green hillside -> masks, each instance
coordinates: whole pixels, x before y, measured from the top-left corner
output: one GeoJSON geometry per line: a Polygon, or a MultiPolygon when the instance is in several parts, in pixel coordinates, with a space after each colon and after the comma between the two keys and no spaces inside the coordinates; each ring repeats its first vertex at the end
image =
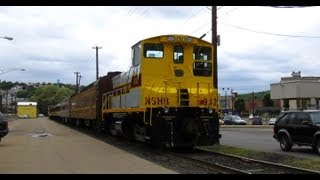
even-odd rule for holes
{"type": "MultiPolygon", "coordinates": [[[[263,98],[265,94],[269,94],[271,92],[269,91],[263,91],[261,92],[254,92],[255,99],[263,100],[263,98]]],[[[238,94],[238,98],[241,98],[245,100],[251,100],[252,98],[252,93],[249,93],[245,94],[238,94]]]]}

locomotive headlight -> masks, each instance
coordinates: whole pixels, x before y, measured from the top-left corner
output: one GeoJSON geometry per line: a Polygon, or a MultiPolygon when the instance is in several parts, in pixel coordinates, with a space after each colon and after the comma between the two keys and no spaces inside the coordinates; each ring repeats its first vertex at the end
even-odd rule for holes
{"type": "Polygon", "coordinates": [[[171,42],[175,40],[174,36],[167,36],[167,41],[171,42]]]}
{"type": "Polygon", "coordinates": [[[167,107],[164,108],[164,113],[169,113],[169,108],[167,107]]]}
{"type": "Polygon", "coordinates": [[[188,37],[187,40],[187,42],[191,43],[193,40],[193,38],[192,37],[188,37]]]}
{"type": "Polygon", "coordinates": [[[208,110],[209,114],[212,114],[213,113],[213,109],[209,108],[208,110]]]}

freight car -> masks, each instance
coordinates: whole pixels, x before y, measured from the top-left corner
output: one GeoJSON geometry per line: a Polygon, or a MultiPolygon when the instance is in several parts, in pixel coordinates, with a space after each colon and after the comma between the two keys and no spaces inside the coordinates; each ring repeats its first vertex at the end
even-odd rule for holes
{"type": "MultiPolygon", "coordinates": [[[[165,35],[148,38],[141,41],[132,46],[132,53],[131,66],[129,70],[125,72],[112,72],[89,85],[81,91],[71,96],[68,101],[69,118],[66,118],[71,124],[91,126],[98,131],[103,131],[115,135],[121,135],[136,140],[170,148],[177,147],[193,147],[197,145],[210,145],[218,143],[221,136],[219,132],[218,103],[218,92],[214,85],[214,75],[217,68],[213,66],[213,54],[215,50],[210,43],[198,38],[186,35],[165,35]]],[[[58,104],[51,110],[62,110],[62,108],[57,108],[58,104]]]]}

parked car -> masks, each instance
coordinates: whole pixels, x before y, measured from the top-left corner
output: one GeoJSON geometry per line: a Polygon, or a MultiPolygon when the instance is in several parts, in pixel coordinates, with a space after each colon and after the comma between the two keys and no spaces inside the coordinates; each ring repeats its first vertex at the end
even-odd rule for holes
{"type": "Polygon", "coordinates": [[[274,125],[277,119],[278,118],[271,118],[269,121],[269,125],[274,125]]]}
{"type": "Polygon", "coordinates": [[[6,120],[4,115],[0,112],[0,141],[1,143],[1,139],[7,135],[9,131],[8,124],[8,122],[6,120]]]}
{"type": "Polygon", "coordinates": [[[262,118],[258,116],[256,116],[250,119],[252,121],[252,125],[262,125],[262,118]]]}
{"type": "Polygon", "coordinates": [[[226,116],[225,116],[223,120],[225,125],[234,125],[232,124],[237,125],[246,125],[246,121],[242,119],[241,118],[241,117],[233,115],[228,115],[226,116]]]}
{"type": "Polygon", "coordinates": [[[280,142],[280,146],[283,151],[290,151],[293,145],[304,146],[311,146],[314,151],[320,155],[320,110],[305,110],[301,111],[295,110],[297,111],[291,111],[281,112],[283,113],[276,121],[274,127],[274,133],[273,138],[280,142]]]}
{"type": "Polygon", "coordinates": [[[224,123],[225,122],[221,119],[219,119],[219,125],[223,125],[224,123]]]}
{"type": "Polygon", "coordinates": [[[18,118],[27,119],[28,117],[28,115],[19,115],[18,118]]]}

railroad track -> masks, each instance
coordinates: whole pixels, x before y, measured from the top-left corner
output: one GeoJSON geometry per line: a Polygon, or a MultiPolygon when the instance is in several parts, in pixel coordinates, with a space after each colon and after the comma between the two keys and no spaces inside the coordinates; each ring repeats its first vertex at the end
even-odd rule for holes
{"type": "Polygon", "coordinates": [[[183,153],[171,152],[169,153],[180,158],[184,158],[185,160],[207,169],[215,170],[220,173],[225,174],[320,174],[320,172],[289,166],[276,163],[258,160],[246,158],[244,157],[215,152],[206,149],[200,148],[196,148],[194,152],[183,153]]]}
{"type": "Polygon", "coordinates": [[[215,152],[198,147],[194,151],[181,153],[160,150],[149,147],[139,143],[134,143],[118,137],[108,137],[107,139],[103,136],[87,129],[82,129],[76,128],[81,132],[85,133],[104,142],[106,142],[117,147],[148,160],[162,165],[168,168],[184,174],[214,174],[218,173],[223,174],[320,174],[320,172],[303,169],[275,163],[252,159],[238,156],[215,152]]]}
{"type": "Polygon", "coordinates": [[[218,163],[214,163],[202,160],[185,155],[180,153],[168,152],[168,154],[172,155],[172,156],[180,158],[184,160],[185,162],[190,163],[199,167],[206,169],[210,171],[219,173],[220,174],[252,174],[252,173],[231,167],[223,165],[218,163]]]}

